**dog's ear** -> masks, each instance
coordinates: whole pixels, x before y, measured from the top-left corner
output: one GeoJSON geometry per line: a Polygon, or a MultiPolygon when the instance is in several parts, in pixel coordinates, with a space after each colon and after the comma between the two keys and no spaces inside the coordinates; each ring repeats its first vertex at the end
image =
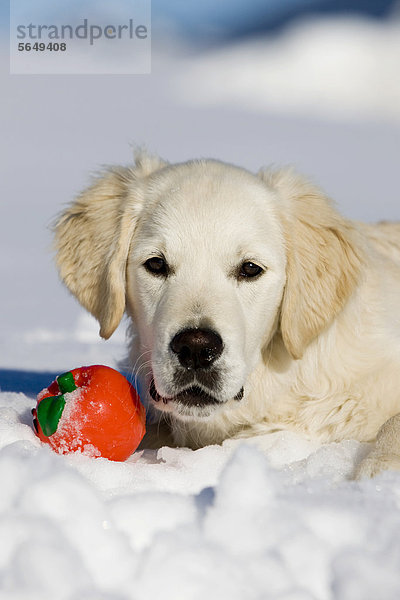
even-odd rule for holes
{"type": "Polygon", "coordinates": [[[362,245],[357,232],[352,224],[338,214],[327,197],[317,188],[290,170],[262,171],[260,175],[270,188],[276,192],[279,212],[286,241],[287,264],[286,283],[283,296],[280,321],[281,334],[285,345],[291,356],[296,359],[301,358],[306,347],[314,339],[329,325],[342,309],[355,288],[360,275],[362,259],[362,245]]]}
{"type": "Polygon", "coordinates": [[[55,226],[55,235],[56,259],[60,275],[66,285],[79,301],[100,322],[100,335],[107,340],[117,328],[125,310],[126,264],[130,243],[142,204],[141,183],[145,177],[167,164],[160,159],[141,153],[136,156],[136,164],[132,167],[108,168],[91,184],[61,216],[55,226]]]}

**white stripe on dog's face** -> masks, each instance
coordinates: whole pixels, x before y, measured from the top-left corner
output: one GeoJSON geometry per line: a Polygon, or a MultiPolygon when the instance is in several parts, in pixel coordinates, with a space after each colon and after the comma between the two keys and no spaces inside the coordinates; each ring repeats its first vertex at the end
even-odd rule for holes
{"type": "Polygon", "coordinates": [[[128,264],[128,306],[138,329],[138,363],[143,365],[153,404],[160,410],[173,412],[182,418],[199,418],[208,416],[228,402],[241,401],[247,378],[261,358],[262,348],[274,333],[285,280],[285,252],[283,234],[274,208],[275,200],[272,193],[257,178],[246,171],[211,161],[203,161],[166,168],[150,179],[145,194],[144,209],[133,239],[128,264]]]}

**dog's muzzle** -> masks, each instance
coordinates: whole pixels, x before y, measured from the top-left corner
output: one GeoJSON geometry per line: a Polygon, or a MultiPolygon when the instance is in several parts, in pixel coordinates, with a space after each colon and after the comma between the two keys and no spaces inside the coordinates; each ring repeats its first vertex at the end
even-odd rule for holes
{"type": "MultiPolygon", "coordinates": [[[[222,353],[224,346],[221,336],[216,332],[210,329],[200,328],[187,328],[178,332],[172,339],[169,346],[172,355],[177,363],[174,378],[174,386],[178,391],[170,396],[161,396],[156,389],[154,379],[151,380],[149,391],[151,398],[157,403],[162,402],[166,404],[174,401],[182,410],[209,408],[220,406],[225,403],[220,397],[221,388],[219,369],[214,365],[222,353]]],[[[235,399],[240,401],[243,397],[244,393],[243,388],[236,394],[235,399]]]]}

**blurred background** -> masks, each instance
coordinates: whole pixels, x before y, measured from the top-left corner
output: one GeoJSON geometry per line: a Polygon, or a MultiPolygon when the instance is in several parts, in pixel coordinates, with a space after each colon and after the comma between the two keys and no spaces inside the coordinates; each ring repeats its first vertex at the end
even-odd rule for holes
{"type": "MultiPolygon", "coordinates": [[[[152,72],[148,75],[9,75],[8,7],[1,3],[0,116],[1,123],[0,272],[0,389],[23,389],[24,373],[68,369],[82,364],[101,363],[113,365],[124,355],[125,322],[107,343],[98,338],[98,324],[84,312],[58,281],[51,246],[51,225],[57,215],[89,181],[90,174],[105,164],[128,164],[132,159],[133,146],[141,145],[173,162],[198,157],[215,157],[256,171],[261,165],[293,165],[325,189],[346,216],[363,220],[400,219],[399,170],[400,146],[400,4],[392,0],[175,0],[152,0],[152,72]]],[[[127,0],[55,0],[47,19],[55,19],[59,13],[95,17],[103,12],[115,21],[126,15],[131,3],[127,0]]],[[[49,3],[35,0],[45,19],[49,3]]]]}

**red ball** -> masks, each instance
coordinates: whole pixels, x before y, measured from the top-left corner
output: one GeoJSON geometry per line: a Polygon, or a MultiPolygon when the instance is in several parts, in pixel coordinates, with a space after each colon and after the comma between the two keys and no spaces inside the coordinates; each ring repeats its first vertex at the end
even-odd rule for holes
{"type": "Polygon", "coordinates": [[[116,461],[124,461],[136,450],[145,433],[145,410],[135,389],[122,374],[107,366],[94,365],[74,369],[61,375],[37,396],[37,407],[33,410],[35,431],[38,437],[53,448],[56,452],[63,454],[78,451],[94,457],[100,456],[116,461]]]}

